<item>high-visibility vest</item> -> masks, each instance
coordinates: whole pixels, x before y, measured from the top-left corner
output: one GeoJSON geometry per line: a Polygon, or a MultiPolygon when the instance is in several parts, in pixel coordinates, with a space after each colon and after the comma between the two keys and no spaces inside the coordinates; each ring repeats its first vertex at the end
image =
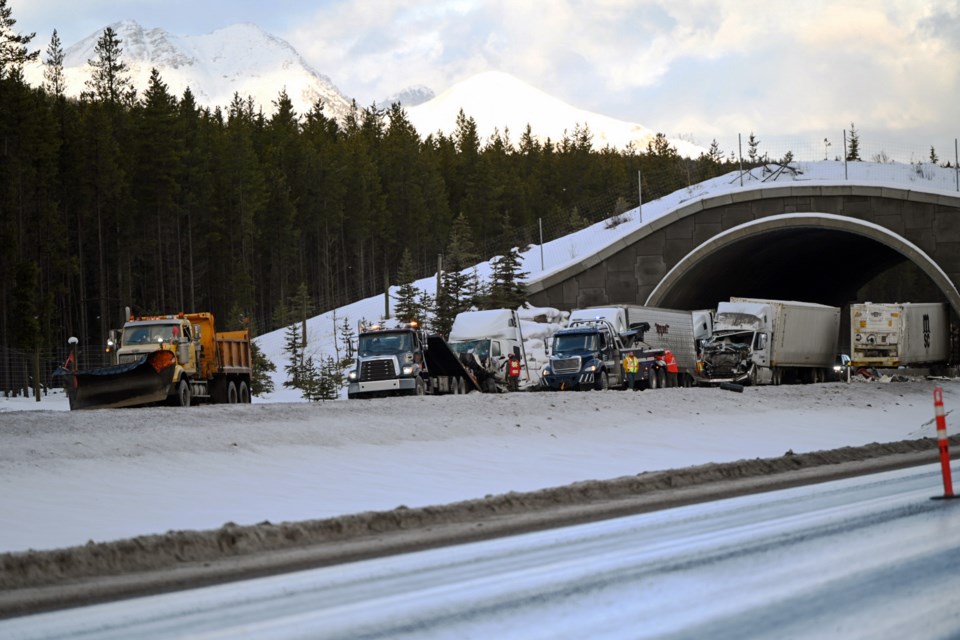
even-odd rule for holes
{"type": "Polygon", "coordinates": [[[674,355],[670,350],[665,350],[665,355],[664,360],[667,367],[667,371],[671,373],[679,373],[679,369],[678,364],[674,355]]]}
{"type": "Polygon", "coordinates": [[[519,377],[521,373],[521,364],[519,360],[515,359],[510,359],[508,373],[509,377],[519,377]]]}
{"type": "Polygon", "coordinates": [[[628,373],[636,373],[639,368],[639,359],[635,355],[631,353],[626,356],[623,362],[625,371],[628,373]]]}

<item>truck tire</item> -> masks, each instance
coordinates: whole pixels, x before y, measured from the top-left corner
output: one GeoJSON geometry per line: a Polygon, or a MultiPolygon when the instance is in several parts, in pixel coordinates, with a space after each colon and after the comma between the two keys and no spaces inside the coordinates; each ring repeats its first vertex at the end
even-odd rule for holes
{"type": "Polygon", "coordinates": [[[664,369],[657,369],[657,376],[658,388],[667,388],[666,372],[664,369]]]}
{"type": "Polygon", "coordinates": [[[652,390],[658,388],[658,376],[656,368],[648,369],[647,375],[647,379],[646,388],[652,390]]]}
{"type": "Polygon", "coordinates": [[[605,391],[609,389],[609,378],[606,370],[600,372],[596,378],[595,389],[601,391],[605,391]]]}
{"type": "Polygon", "coordinates": [[[249,388],[246,381],[240,381],[239,388],[238,399],[240,403],[247,404],[251,402],[251,396],[250,398],[249,388]]]}
{"type": "Polygon", "coordinates": [[[238,393],[235,381],[229,381],[227,385],[226,402],[229,404],[236,404],[238,401],[238,393]]]}
{"type": "Polygon", "coordinates": [[[459,391],[461,395],[466,395],[468,391],[467,390],[467,382],[465,378],[460,378],[458,382],[459,386],[459,391]]]}
{"type": "Polygon", "coordinates": [[[415,388],[414,395],[421,396],[425,395],[426,391],[426,386],[424,380],[421,378],[417,378],[415,388]]]}
{"type": "Polygon", "coordinates": [[[192,398],[192,393],[188,382],[185,378],[181,378],[177,387],[177,391],[172,403],[174,406],[187,407],[191,406],[192,398]]]}

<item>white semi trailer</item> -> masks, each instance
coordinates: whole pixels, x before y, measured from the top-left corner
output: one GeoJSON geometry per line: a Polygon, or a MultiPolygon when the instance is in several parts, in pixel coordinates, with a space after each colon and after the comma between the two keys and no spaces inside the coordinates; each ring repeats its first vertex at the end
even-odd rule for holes
{"type": "Polygon", "coordinates": [[[699,381],[704,384],[735,383],[751,385],[758,384],[780,384],[784,382],[820,382],[829,379],[837,354],[840,316],[840,308],[813,303],[732,297],[729,302],[720,302],[714,319],[713,337],[704,344],[699,381]]]}
{"type": "Polygon", "coordinates": [[[894,368],[904,366],[918,366],[936,364],[945,364],[949,356],[949,322],[946,304],[940,303],[867,303],[851,304],[851,360],[854,367],[894,368]]]}

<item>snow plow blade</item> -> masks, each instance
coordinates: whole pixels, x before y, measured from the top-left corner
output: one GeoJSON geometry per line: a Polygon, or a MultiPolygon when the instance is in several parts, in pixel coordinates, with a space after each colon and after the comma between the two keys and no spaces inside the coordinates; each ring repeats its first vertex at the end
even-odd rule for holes
{"type": "Polygon", "coordinates": [[[175,370],[175,355],[169,351],[159,350],[143,356],[135,362],[81,371],[63,373],[71,410],[130,407],[150,404],[166,400],[175,370]]]}

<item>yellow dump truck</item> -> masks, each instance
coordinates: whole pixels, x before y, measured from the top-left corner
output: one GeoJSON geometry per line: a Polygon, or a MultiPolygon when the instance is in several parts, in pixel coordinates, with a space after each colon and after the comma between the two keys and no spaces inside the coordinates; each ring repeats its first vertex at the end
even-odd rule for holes
{"type": "Polygon", "coordinates": [[[221,403],[249,403],[252,373],[251,345],[248,331],[216,332],[213,314],[206,312],[156,316],[130,317],[124,326],[116,344],[110,345],[115,355],[115,364],[94,369],[63,372],[71,409],[89,409],[140,406],[164,402],[171,405],[186,407],[198,402],[221,403]]]}

